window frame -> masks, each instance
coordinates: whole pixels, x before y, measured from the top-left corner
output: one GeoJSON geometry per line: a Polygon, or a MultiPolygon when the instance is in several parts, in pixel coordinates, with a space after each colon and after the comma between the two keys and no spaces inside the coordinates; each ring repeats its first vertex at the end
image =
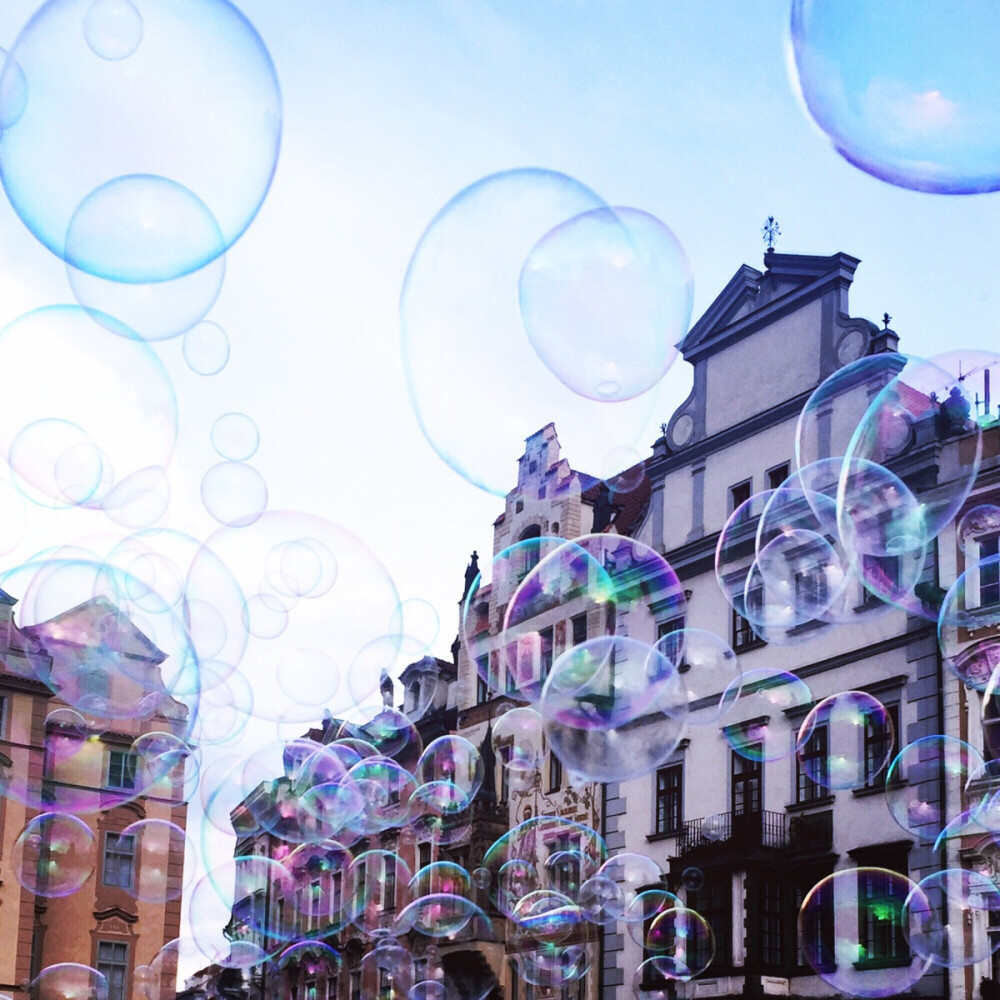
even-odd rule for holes
{"type": "Polygon", "coordinates": [[[120,791],[136,791],[136,776],[138,760],[137,755],[127,750],[109,749],[107,759],[107,765],[105,769],[105,788],[120,791]],[[116,768],[116,761],[121,762],[116,768]],[[115,775],[115,771],[121,772],[115,775]]]}
{"type": "Polygon", "coordinates": [[[806,761],[824,760],[820,770],[823,776],[829,781],[829,726],[825,722],[814,727],[808,739],[795,755],[795,796],[794,800],[796,804],[806,804],[824,800],[831,794],[828,784],[818,783],[804,767],[806,761]]]}
{"type": "Polygon", "coordinates": [[[765,470],[765,477],[766,489],[773,490],[779,488],[790,475],[791,467],[791,462],[786,460],[765,470]],[[781,478],[776,480],[775,474],[781,472],[781,478]]]}
{"type": "Polygon", "coordinates": [[[753,480],[751,476],[729,486],[727,491],[728,505],[728,512],[730,515],[734,512],[753,495],[753,480]],[[746,490],[746,496],[742,495],[744,490],[746,490]]]}
{"type": "Polygon", "coordinates": [[[562,787],[563,777],[563,768],[562,761],[555,752],[550,749],[549,753],[548,770],[548,793],[560,791],[562,787]]]}
{"type": "Polygon", "coordinates": [[[128,941],[123,941],[103,939],[96,942],[95,967],[106,978],[108,986],[107,1000],[127,1000],[128,995],[130,951],[128,941]],[[120,971],[121,979],[118,985],[120,992],[116,992],[114,970],[120,971]],[[105,948],[113,950],[111,958],[101,957],[105,948]],[[123,953],[123,958],[119,961],[115,958],[119,953],[123,953]]]}
{"type": "Polygon", "coordinates": [[[659,768],[654,772],[653,821],[653,835],[658,836],[670,836],[679,834],[683,828],[683,795],[684,787],[683,762],[676,762],[659,768]],[[676,776],[676,784],[667,783],[676,776]],[[672,800],[675,808],[669,808],[672,800]],[[670,819],[676,820],[672,825],[670,819]]]}
{"type": "Polygon", "coordinates": [[[900,719],[901,703],[898,701],[882,702],[892,723],[893,731],[888,755],[884,766],[877,773],[871,773],[870,765],[877,759],[881,759],[884,750],[877,751],[872,749],[885,743],[883,739],[877,739],[870,732],[870,726],[867,720],[862,735],[862,758],[864,769],[865,782],[860,791],[885,789],[889,767],[902,744],[900,740],[900,719]]]}
{"type": "Polygon", "coordinates": [[[136,855],[137,837],[133,834],[124,834],[119,831],[106,831],[104,837],[104,849],[102,855],[102,885],[110,888],[130,889],[134,887],[136,882],[136,855]],[[123,840],[129,841],[127,851],[120,848],[123,840]],[[119,879],[111,881],[108,876],[119,879]]]}

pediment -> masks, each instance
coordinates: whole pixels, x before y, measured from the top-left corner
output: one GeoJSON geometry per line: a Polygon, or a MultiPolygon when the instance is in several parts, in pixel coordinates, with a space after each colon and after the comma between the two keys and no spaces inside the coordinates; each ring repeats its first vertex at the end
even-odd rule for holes
{"type": "Polygon", "coordinates": [[[166,654],[157,648],[136,626],[129,617],[101,594],[44,622],[24,628],[23,631],[39,638],[47,645],[57,643],[87,648],[99,648],[103,645],[113,645],[114,649],[124,655],[158,664],[166,660],[166,654]]]}

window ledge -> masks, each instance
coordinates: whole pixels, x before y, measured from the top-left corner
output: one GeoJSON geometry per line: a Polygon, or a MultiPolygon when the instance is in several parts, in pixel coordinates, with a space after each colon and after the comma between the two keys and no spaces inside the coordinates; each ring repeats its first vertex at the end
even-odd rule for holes
{"type": "Polygon", "coordinates": [[[682,831],[676,830],[674,831],[656,832],[648,834],[646,838],[648,842],[657,842],[678,837],[682,831]]]}
{"type": "Polygon", "coordinates": [[[798,813],[803,812],[812,808],[823,808],[832,805],[835,801],[835,795],[828,795],[807,801],[786,804],[785,811],[789,813],[798,813]]]}
{"type": "Polygon", "coordinates": [[[890,959],[868,959],[862,960],[852,963],[854,968],[860,971],[864,971],[897,968],[904,968],[910,966],[914,960],[911,955],[898,958],[890,959]]]}
{"type": "Polygon", "coordinates": [[[860,798],[869,797],[884,794],[887,788],[893,789],[902,787],[906,785],[906,780],[895,782],[888,785],[885,784],[878,786],[858,788],[852,791],[853,796],[860,798]]]}

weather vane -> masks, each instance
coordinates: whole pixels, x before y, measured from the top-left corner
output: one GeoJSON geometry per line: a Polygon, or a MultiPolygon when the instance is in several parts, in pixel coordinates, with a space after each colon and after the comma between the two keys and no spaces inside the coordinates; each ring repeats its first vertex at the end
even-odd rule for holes
{"type": "Polygon", "coordinates": [[[891,322],[892,318],[888,312],[884,312],[882,320],[884,325],[884,329],[888,330],[889,324],[891,322]]]}
{"type": "Polygon", "coordinates": [[[768,251],[773,251],[776,240],[782,234],[778,223],[774,216],[770,215],[767,219],[761,230],[762,235],[768,251]]]}

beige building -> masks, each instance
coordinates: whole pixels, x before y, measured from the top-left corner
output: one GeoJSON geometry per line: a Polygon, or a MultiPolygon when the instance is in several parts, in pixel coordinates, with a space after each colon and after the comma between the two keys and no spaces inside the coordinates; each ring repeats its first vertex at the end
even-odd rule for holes
{"type": "MultiPolygon", "coordinates": [[[[150,983],[136,981],[135,970],[151,963],[165,943],[179,936],[186,813],[184,794],[188,708],[165,693],[159,673],[165,656],[111,603],[100,596],[49,620],[23,629],[14,622],[15,600],[0,591],[0,812],[0,993],[25,997],[28,983],[50,966],[71,962],[98,969],[108,980],[108,1000],[144,997],[150,983]],[[122,706],[134,705],[131,719],[122,706]]],[[[159,996],[174,995],[173,981],[160,983],[159,996]]]]}

